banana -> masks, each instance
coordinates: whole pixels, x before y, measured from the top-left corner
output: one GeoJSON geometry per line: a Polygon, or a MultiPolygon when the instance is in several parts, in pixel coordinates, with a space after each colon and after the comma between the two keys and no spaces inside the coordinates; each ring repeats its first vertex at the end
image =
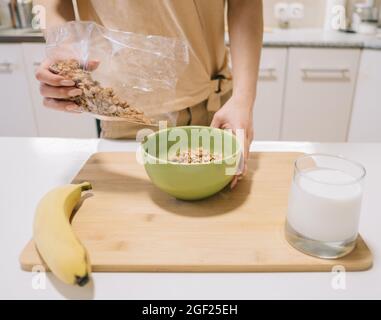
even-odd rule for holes
{"type": "Polygon", "coordinates": [[[86,250],[74,234],[70,222],[70,220],[73,210],[81,198],[81,192],[87,190],[91,190],[91,184],[87,182],[79,184],[71,184],[55,188],[49,192],[42,198],[37,206],[33,229],[33,238],[39,253],[46,264],[49,268],[59,279],[68,284],[77,284],[82,287],[89,281],[91,268],[86,250]]]}

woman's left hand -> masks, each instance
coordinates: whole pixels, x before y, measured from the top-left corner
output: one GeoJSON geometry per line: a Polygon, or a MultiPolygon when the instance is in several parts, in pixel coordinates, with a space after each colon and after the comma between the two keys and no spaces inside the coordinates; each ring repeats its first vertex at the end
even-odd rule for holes
{"type": "Polygon", "coordinates": [[[212,121],[211,126],[222,129],[231,129],[236,134],[239,129],[243,130],[244,144],[243,149],[243,160],[237,174],[231,182],[231,188],[235,187],[237,183],[247,171],[247,161],[248,159],[250,146],[254,136],[253,126],[252,103],[248,103],[238,98],[233,95],[215,114],[212,121]]]}

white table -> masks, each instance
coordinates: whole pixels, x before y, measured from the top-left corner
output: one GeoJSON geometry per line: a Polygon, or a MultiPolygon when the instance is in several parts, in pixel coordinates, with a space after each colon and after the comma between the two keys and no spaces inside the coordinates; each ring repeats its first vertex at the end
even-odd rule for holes
{"type": "Polygon", "coordinates": [[[285,151],[322,152],[342,155],[360,162],[367,168],[367,175],[360,232],[374,253],[374,266],[370,271],[346,273],[346,289],[333,289],[331,284],[334,275],[330,273],[151,273],[94,273],[92,285],[82,288],[63,285],[48,274],[45,289],[33,289],[32,280],[35,275],[20,270],[18,259],[20,252],[31,236],[31,230],[35,206],[43,194],[53,187],[70,182],[82,165],[91,154],[98,151],[133,151],[137,148],[137,143],[99,140],[51,139],[41,138],[0,138],[0,255],[0,298],[40,299],[85,298],[114,299],[293,299],[302,298],[306,299],[323,298],[330,299],[369,298],[381,298],[381,204],[381,144],[332,144],[269,142],[255,143],[252,149],[256,151],[285,151]]]}

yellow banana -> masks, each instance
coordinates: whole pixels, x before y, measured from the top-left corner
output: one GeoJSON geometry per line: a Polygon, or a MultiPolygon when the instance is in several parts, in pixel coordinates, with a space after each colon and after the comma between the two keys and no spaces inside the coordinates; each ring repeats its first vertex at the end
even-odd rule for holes
{"type": "Polygon", "coordinates": [[[71,184],[55,188],[49,192],[42,198],[37,207],[33,231],[33,238],[39,253],[50,270],[62,281],[69,284],[77,284],[81,286],[85,285],[89,280],[91,269],[88,257],[86,250],[74,234],[70,224],[70,220],[73,210],[81,198],[81,192],[87,190],[91,189],[91,184],[87,182],[79,184],[71,184]]]}

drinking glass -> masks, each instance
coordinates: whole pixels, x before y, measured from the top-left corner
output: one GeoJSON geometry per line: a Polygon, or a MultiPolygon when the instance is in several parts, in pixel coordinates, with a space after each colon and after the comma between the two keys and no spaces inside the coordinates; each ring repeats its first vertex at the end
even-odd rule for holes
{"type": "Polygon", "coordinates": [[[332,259],[338,258],[348,254],[355,248],[358,231],[364,180],[366,173],[365,168],[360,164],[341,157],[323,154],[310,154],[297,159],[294,166],[294,174],[290,192],[285,232],[287,241],[297,249],[307,254],[321,258],[332,259]]]}

